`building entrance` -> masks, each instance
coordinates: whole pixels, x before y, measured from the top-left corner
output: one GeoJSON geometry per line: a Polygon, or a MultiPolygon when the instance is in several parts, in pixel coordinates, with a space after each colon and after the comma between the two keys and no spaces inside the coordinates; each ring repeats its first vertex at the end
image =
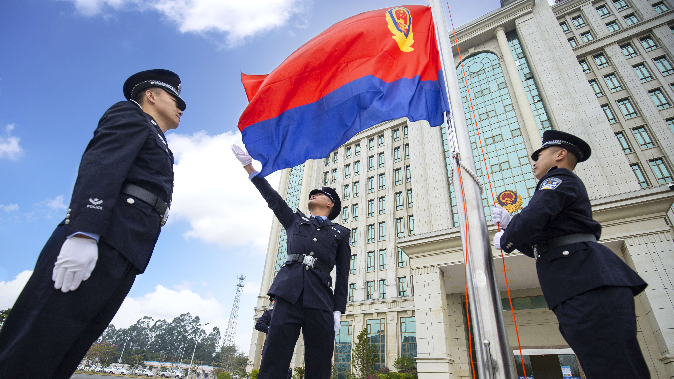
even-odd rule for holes
{"type": "MultiPolygon", "coordinates": [[[[580,366],[578,364],[576,357],[571,349],[524,349],[522,350],[526,372],[526,379],[582,379],[580,366]]],[[[520,358],[519,350],[514,351],[517,372],[519,379],[525,379],[520,358]]]]}

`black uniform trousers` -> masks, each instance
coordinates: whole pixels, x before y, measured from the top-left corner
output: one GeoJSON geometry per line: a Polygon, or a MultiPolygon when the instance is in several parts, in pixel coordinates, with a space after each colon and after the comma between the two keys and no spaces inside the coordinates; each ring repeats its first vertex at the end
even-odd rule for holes
{"type": "Polygon", "coordinates": [[[65,293],[55,289],[52,274],[53,267],[65,239],[65,229],[61,223],[56,229],[41,252],[32,275],[11,310],[0,332],[0,378],[25,379],[69,379],[92,344],[105,330],[121,305],[132,286],[139,271],[125,258],[102,239],[98,244],[98,260],[90,278],[82,282],[77,290],[65,293]]]}
{"type": "Polygon", "coordinates": [[[333,313],[329,311],[303,307],[303,294],[301,294],[297,302],[293,304],[277,296],[275,306],[272,315],[259,373],[258,379],[283,379],[287,377],[290,364],[297,340],[301,329],[303,334],[305,353],[305,379],[330,379],[332,364],[332,356],[335,338],[333,313]]]}
{"type": "Polygon", "coordinates": [[[560,332],[575,353],[588,379],[618,378],[623,379],[643,379],[650,378],[649,371],[638,344],[633,290],[629,287],[617,286],[604,286],[578,295],[564,301],[554,307],[553,311],[558,319],[560,332]]]}

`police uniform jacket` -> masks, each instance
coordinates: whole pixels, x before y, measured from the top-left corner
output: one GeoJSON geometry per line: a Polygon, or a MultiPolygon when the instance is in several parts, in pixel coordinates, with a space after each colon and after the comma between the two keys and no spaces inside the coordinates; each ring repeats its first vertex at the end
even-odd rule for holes
{"type": "Polygon", "coordinates": [[[304,307],[345,313],[346,308],[349,264],[351,251],[349,245],[350,230],[327,219],[321,223],[314,217],[307,217],[301,211],[293,212],[284,200],[269,184],[266,179],[255,176],[252,181],[287,232],[287,250],[289,254],[311,255],[331,269],[336,266],[336,281],[333,294],[331,276],[316,268],[308,268],[300,262],[292,262],[284,264],[276,276],[267,294],[273,295],[295,304],[299,297],[303,292],[303,303],[304,307]]]}
{"type": "Polygon", "coordinates": [[[255,329],[261,332],[268,333],[268,330],[270,325],[273,309],[266,309],[261,316],[257,321],[255,325],[255,329]]]}
{"type": "Polygon", "coordinates": [[[151,192],[166,202],[170,204],[173,187],[173,156],[163,133],[153,118],[142,110],[135,102],[122,101],[109,108],[102,117],[82,157],[67,216],[63,223],[67,235],[79,232],[94,233],[124,256],[141,272],[146,268],[160,232],[161,216],[147,203],[120,192],[125,183],[135,184],[151,192]]]}
{"type": "MultiPolygon", "coordinates": [[[[534,257],[533,246],[555,238],[578,233],[592,234],[599,240],[601,232],[601,225],[593,219],[590,201],[584,184],[571,170],[553,167],[541,178],[529,203],[519,214],[514,216],[506,228],[500,240],[501,247],[507,254],[516,249],[529,256],[534,257]]],[[[580,242],[551,249],[540,255],[536,262],[539,281],[550,310],[561,302],[581,293],[603,286],[624,286],[631,287],[635,295],[644,290],[647,284],[625,263],[608,248],[596,242],[580,242]]]]}

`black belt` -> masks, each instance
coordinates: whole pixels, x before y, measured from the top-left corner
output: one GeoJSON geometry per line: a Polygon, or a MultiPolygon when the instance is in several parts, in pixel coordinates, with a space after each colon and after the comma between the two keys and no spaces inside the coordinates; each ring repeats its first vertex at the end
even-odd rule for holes
{"type": "Polygon", "coordinates": [[[298,254],[288,254],[286,263],[295,262],[299,262],[304,264],[307,268],[310,267],[318,269],[323,272],[329,275],[332,270],[329,266],[321,262],[317,259],[310,255],[298,254]]]}
{"type": "Polygon", "coordinates": [[[130,183],[126,183],[121,189],[121,193],[132,196],[139,199],[153,207],[154,210],[157,211],[162,218],[161,226],[164,226],[166,222],[168,217],[169,205],[160,198],[151,192],[139,186],[130,183]]]}
{"type": "Polygon", "coordinates": [[[538,244],[533,246],[534,252],[536,259],[541,255],[552,249],[571,244],[582,242],[597,242],[595,235],[591,234],[586,234],[581,233],[575,234],[567,235],[555,238],[538,244]]]}

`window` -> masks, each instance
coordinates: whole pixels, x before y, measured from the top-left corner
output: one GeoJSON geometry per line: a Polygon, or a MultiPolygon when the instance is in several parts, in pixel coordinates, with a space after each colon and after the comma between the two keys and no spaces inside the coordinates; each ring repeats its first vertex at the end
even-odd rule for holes
{"type": "Polygon", "coordinates": [[[343,195],[343,199],[345,200],[349,198],[350,194],[350,187],[347,183],[347,185],[344,185],[343,195]]]}
{"type": "Polygon", "coordinates": [[[356,161],[355,163],[354,161],[354,175],[356,175],[360,174],[360,161],[356,161]]]}
{"type": "Polygon", "coordinates": [[[395,147],[393,151],[393,154],[394,162],[397,162],[401,160],[400,151],[400,147],[395,147]]]}
{"type": "Polygon", "coordinates": [[[411,180],[411,170],[409,165],[405,167],[406,171],[406,182],[410,182],[411,180]]]}
{"type": "Polygon", "coordinates": [[[338,152],[334,152],[333,155],[333,163],[337,163],[338,161],[338,152]]]}
{"type": "Polygon", "coordinates": [[[562,22],[561,24],[560,22],[560,27],[561,27],[563,32],[566,33],[570,32],[570,30],[566,22],[562,22]]]}
{"type": "Polygon", "coordinates": [[[611,92],[615,92],[619,91],[623,89],[618,79],[614,73],[604,76],[605,81],[608,87],[611,92]]]}
{"type": "Polygon", "coordinates": [[[367,254],[367,264],[366,269],[367,267],[367,272],[371,272],[375,270],[375,252],[373,251],[369,251],[365,254],[367,254]]]}
{"type": "Polygon", "coordinates": [[[332,182],[336,182],[337,180],[337,169],[333,169],[332,172],[332,182]]]}
{"type": "Polygon", "coordinates": [[[401,357],[408,357],[414,359],[417,355],[416,327],[415,317],[400,317],[401,333],[401,357]]]}
{"type": "Polygon", "coordinates": [[[349,178],[351,175],[351,166],[352,165],[348,164],[346,165],[345,166],[344,173],[344,177],[347,178],[349,178]]]}
{"type": "Polygon", "coordinates": [[[368,141],[368,150],[373,150],[374,148],[374,138],[370,138],[368,141]]]}
{"type": "Polygon", "coordinates": [[[670,107],[670,104],[660,88],[648,92],[649,94],[653,100],[656,106],[659,110],[665,109],[670,107]]]}
{"type": "Polygon", "coordinates": [[[632,129],[634,135],[641,149],[646,149],[651,148],[655,146],[646,129],[645,126],[643,126],[632,129]]]}
{"type": "Polygon", "coordinates": [[[402,210],[404,207],[404,203],[403,199],[402,192],[396,192],[395,195],[395,209],[398,210],[402,210]]]}
{"type": "Polygon", "coordinates": [[[608,66],[609,64],[608,60],[607,60],[605,55],[602,53],[592,56],[598,68],[603,68],[608,66]]]}
{"type": "Polygon", "coordinates": [[[378,156],[378,166],[380,167],[384,167],[385,163],[385,158],[384,153],[379,153],[378,156]]]}
{"type": "Polygon", "coordinates": [[[347,206],[342,208],[342,222],[345,223],[348,221],[349,216],[348,211],[349,213],[349,207],[347,206]]]}
{"type": "Polygon", "coordinates": [[[657,13],[661,13],[665,12],[669,10],[665,3],[664,2],[659,2],[657,3],[652,5],[654,9],[655,9],[657,13]]]}
{"type": "Polygon", "coordinates": [[[366,299],[368,300],[373,299],[374,285],[374,281],[367,281],[366,284],[366,299]]]}
{"type": "Polygon", "coordinates": [[[398,255],[397,257],[398,267],[405,267],[407,264],[407,256],[402,249],[398,248],[398,255]]]}
{"type": "Polygon", "coordinates": [[[633,151],[632,150],[623,132],[617,132],[615,134],[624,153],[630,153],[633,151]]]}
{"type": "Polygon", "coordinates": [[[396,237],[404,237],[405,233],[404,220],[404,218],[397,218],[396,221],[396,237]]]}
{"type": "Polygon", "coordinates": [[[638,19],[634,13],[632,13],[623,17],[628,26],[631,25],[636,24],[638,21],[638,19]]]}
{"type": "Polygon", "coordinates": [[[357,244],[358,234],[358,230],[357,228],[353,228],[350,235],[351,237],[350,245],[352,246],[356,246],[357,244]]]}
{"type": "Polygon", "coordinates": [[[353,254],[352,254],[350,258],[350,269],[349,274],[351,274],[355,275],[357,272],[357,255],[353,254]]]}
{"type": "Polygon", "coordinates": [[[374,372],[378,371],[381,367],[386,367],[386,337],[385,330],[386,318],[381,318],[379,319],[371,319],[366,321],[367,339],[370,344],[374,345],[376,354],[374,366],[374,372]]]}
{"type": "Polygon", "coordinates": [[[414,225],[414,217],[415,216],[411,215],[409,216],[408,217],[408,221],[409,235],[413,235],[415,234],[414,225]]]}
{"type": "Polygon", "coordinates": [[[625,119],[629,119],[637,116],[637,113],[631,102],[628,97],[617,101],[617,103],[619,107],[625,118],[625,119]]]}
{"type": "Polygon", "coordinates": [[[330,156],[326,157],[324,162],[325,164],[325,166],[329,166],[330,162],[330,157],[328,157],[330,156]]]}
{"type": "Polygon", "coordinates": [[[581,15],[572,18],[572,23],[573,23],[575,28],[580,28],[586,25],[581,15]]]}
{"type": "Polygon", "coordinates": [[[628,6],[625,0],[614,0],[613,2],[616,7],[619,11],[624,9],[628,7],[628,6]]]}
{"type": "Polygon", "coordinates": [[[403,183],[402,182],[401,168],[398,168],[394,170],[394,183],[395,185],[399,185],[403,183]]]}
{"type": "Polygon", "coordinates": [[[404,147],[404,159],[408,159],[410,158],[409,149],[409,144],[405,144],[404,147]]]}
{"type": "Polygon", "coordinates": [[[649,161],[652,169],[657,179],[659,184],[664,184],[673,180],[662,158],[658,158],[649,161]]]}
{"type": "Polygon", "coordinates": [[[380,249],[379,252],[379,270],[386,270],[386,249],[380,249]]]}
{"type": "Polygon", "coordinates": [[[609,105],[607,104],[605,104],[601,106],[601,107],[605,114],[609,122],[609,123],[613,123],[617,122],[617,121],[609,105]]]}
{"type": "Polygon", "coordinates": [[[386,206],[385,196],[381,196],[383,197],[379,197],[378,202],[378,213],[380,214],[384,214],[386,209],[385,210],[386,206]]]}
{"type": "Polygon", "coordinates": [[[404,138],[407,138],[408,136],[408,127],[406,124],[403,128],[403,134],[404,138]]]}
{"type": "Polygon", "coordinates": [[[359,182],[357,181],[353,183],[353,194],[354,198],[359,196],[359,182]]]}
{"type": "Polygon", "coordinates": [[[378,136],[378,146],[384,146],[384,135],[382,134],[378,136]]]}
{"type": "Polygon", "coordinates": [[[386,279],[380,279],[379,282],[379,294],[381,299],[385,299],[386,297],[386,279]]]}
{"type": "Polygon", "coordinates": [[[378,179],[378,189],[380,190],[385,189],[386,182],[385,175],[386,174],[379,174],[378,179]]]}
{"type": "Polygon", "coordinates": [[[581,34],[581,38],[585,44],[593,40],[594,38],[591,32],[586,32],[581,34]]]}
{"type": "MultiPolygon", "coordinates": [[[[353,204],[352,207],[352,213],[353,219],[354,221],[358,220],[359,206],[358,204],[353,204]]],[[[353,232],[352,233],[353,235],[353,232]]]]}
{"type": "Polygon", "coordinates": [[[367,205],[367,216],[370,217],[374,216],[374,201],[373,199],[369,199],[367,205]]]}
{"type": "Polygon", "coordinates": [[[412,189],[408,189],[407,192],[407,201],[408,207],[412,207],[413,205],[412,189]]]}
{"type": "Polygon", "coordinates": [[[605,5],[602,5],[596,8],[596,9],[601,18],[606,17],[610,15],[610,13],[608,9],[605,5]]]}
{"type": "Polygon", "coordinates": [[[354,301],[356,286],[356,284],[354,283],[350,283],[349,286],[349,301],[354,301]]]}
{"type": "Polygon", "coordinates": [[[355,145],[354,150],[354,155],[360,155],[360,149],[361,151],[360,143],[359,143],[355,145]]]}
{"type": "Polygon", "coordinates": [[[374,177],[368,177],[367,182],[368,189],[368,193],[370,193],[374,191],[374,177]]]}
{"type": "Polygon", "coordinates": [[[577,42],[574,37],[570,38],[569,37],[568,41],[572,48],[578,47],[577,46],[577,42]]]}
{"type": "Polygon", "coordinates": [[[588,73],[592,71],[591,70],[586,60],[582,59],[584,60],[580,60],[579,63],[584,73],[588,73]]]}
{"type": "Polygon", "coordinates": [[[347,147],[346,149],[345,156],[346,158],[350,158],[351,156],[351,147],[347,147]]]}
{"type": "Polygon", "coordinates": [[[674,118],[669,118],[671,119],[667,119],[666,122],[670,129],[674,134],[674,118]]]}
{"type": "Polygon", "coordinates": [[[399,141],[400,139],[400,132],[399,128],[397,128],[393,130],[393,141],[399,141]]]}
{"type": "Polygon", "coordinates": [[[367,225],[367,242],[369,243],[373,243],[375,240],[375,233],[374,224],[369,224],[371,225],[367,225]]]}
{"type": "Polygon", "coordinates": [[[642,63],[637,65],[633,66],[638,77],[640,78],[641,82],[647,82],[653,80],[653,79],[645,64],[642,63]]]}
{"type": "Polygon", "coordinates": [[[385,221],[379,223],[379,240],[381,241],[385,241],[386,239],[386,223],[385,221]]]}
{"type": "Polygon", "coordinates": [[[643,188],[648,187],[648,183],[638,163],[630,165],[634,173],[641,188],[643,188]]]}
{"type": "Polygon", "coordinates": [[[399,297],[403,297],[407,296],[407,284],[406,277],[399,277],[398,280],[398,295],[399,297]]]}
{"type": "Polygon", "coordinates": [[[601,89],[596,80],[590,80],[589,83],[592,88],[594,92],[597,97],[603,96],[601,89]]]}
{"type": "Polygon", "coordinates": [[[658,47],[655,43],[651,36],[645,36],[640,39],[640,41],[642,45],[646,51],[650,51],[655,49],[658,47]]]}
{"type": "Polygon", "coordinates": [[[373,170],[374,168],[374,155],[368,157],[368,171],[373,170]]]}
{"type": "Polygon", "coordinates": [[[630,58],[635,56],[638,54],[630,43],[628,43],[620,46],[622,51],[626,58],[630,58]]]}
{"type": "Polygon", "coordinates": [[[329,172],[324,172],[323,175],[323,185],[326,186],[328,185],[329,181],[329,172]]]}
{"type": "Polygon", "coordinates": [[[673,69],[671,64],[665,56],[661,56],[661,57],[656,58],[653,60],[657,67],[661,72],[664,76],[670,75],[670,74],[674,73],[674,69],[673,69]]]}
{"type": "Polygon", "coordinates": [[[611,21],[613,22],[606,23],[606,27],[608,28],[609,32],[614,32],[619,30],[620,28],[617,22],[615,21],[611,21]]]}

